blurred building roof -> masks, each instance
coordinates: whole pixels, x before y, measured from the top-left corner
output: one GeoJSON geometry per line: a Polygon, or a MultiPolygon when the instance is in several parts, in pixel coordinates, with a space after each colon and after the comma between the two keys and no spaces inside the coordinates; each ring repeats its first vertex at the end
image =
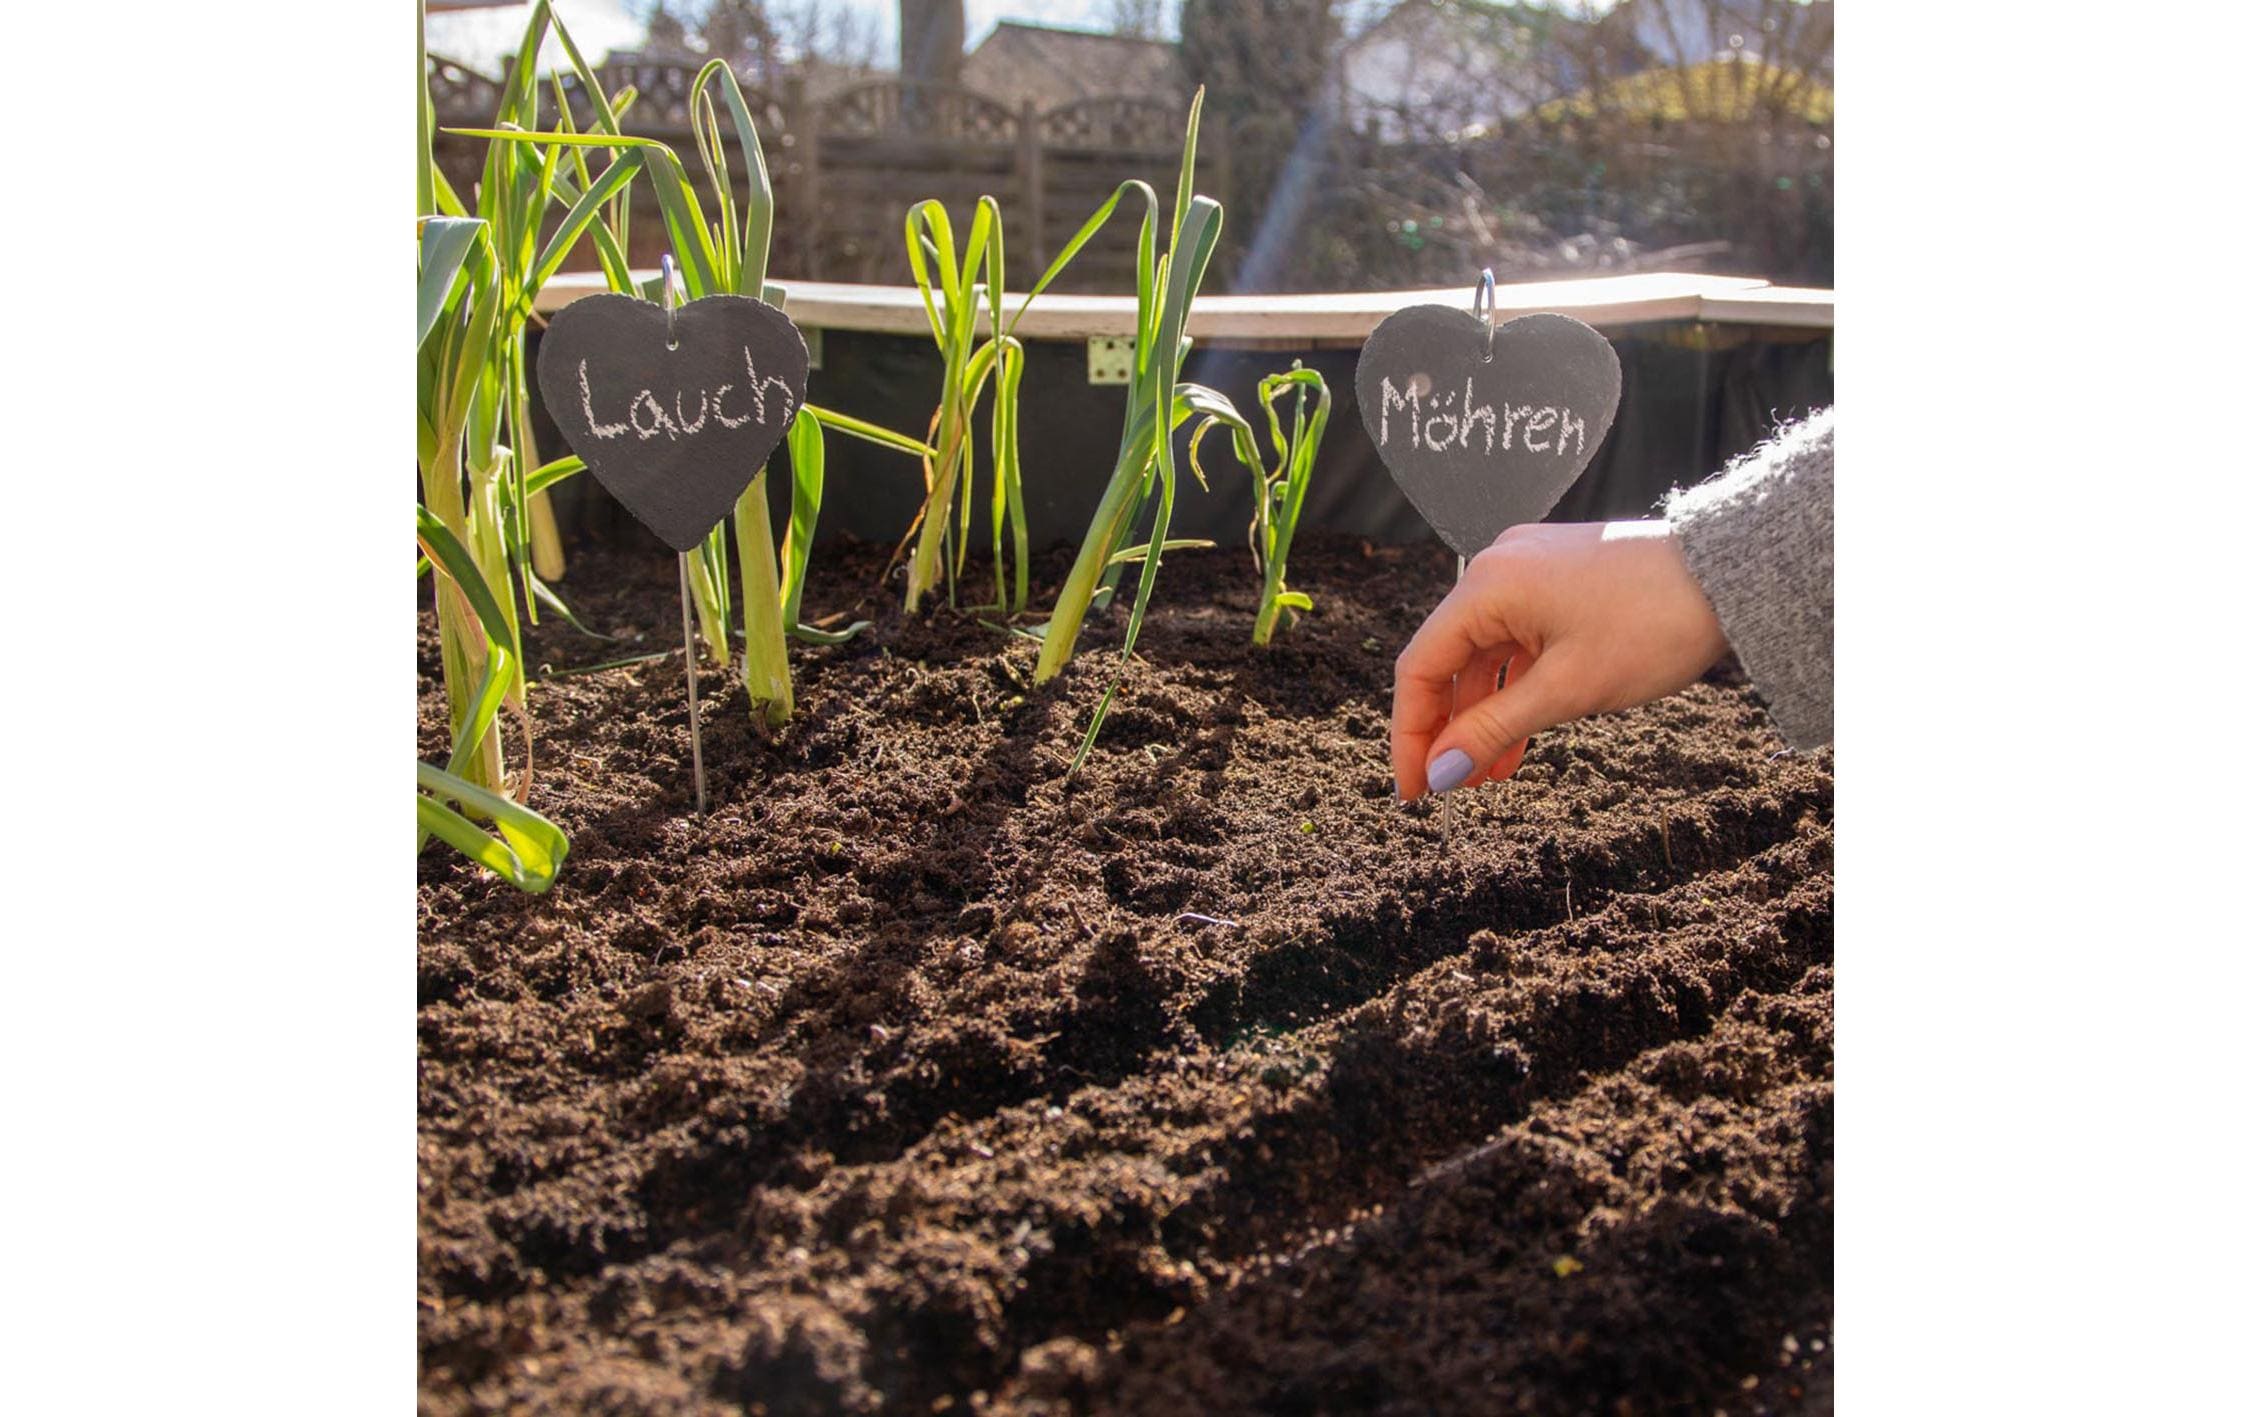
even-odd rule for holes
{"type": "MultiPolygon", "coordinates": [[[[1548,3],[1509,3],[1505,0],[1400,0],[1341,48],[1335,78],[1339,107],[1350,126],[1386,139],[1467,137],[1528,111],[1560,112],[1563,107],[1591,108],[1600,72],[1613,76],[1598,92],[1611,108],[1667,113],[1668,95],[1686,86],[1689,94],[1677,104],[1700,117],[1723,116],[1742,106],[1738,81],[1764,60],[1757,72],[1825,78],[1830,68],[1830,0],[1777,7],[1754,0],[1622,0],[1599,18],[1581,19],[1548,3]],[[1663,70],[1636,83],[1630,76],[1663,70]]],[[[1807,117],[1826,121],[1830,105],[1826,86],[1774,83],[1751,85],[1762,103],[1770,95],[1807,117]]]]}
{"type": "Polygon", "coordinates": [[[1566,36],[1577,42],[1588,26],[1544,5],[1493,3],[1488,0],[1402,0],[1341,47],[1335,77],[1342,116],[1350,126],[1385,138],[1462,136],[1526,111],[1586,82],[1572,45],[1552,42],[1566,36]]]}
{"type": "Polygon", "coordinates": [[[1832,0],[1809,0],[1779,9],[1756,0],[1621,0],[1612,13],[1612,24],[1623,22],[1652,63],[1686,66],[1745,53],[1768,56],[1796,68],[1817,72],[1826,66],[1815,62],[1817,53],[1779,52],[1808,47],[1786,41],[1819,39],[1814,49],[1826,53],[1833,11],[1832,0]]]}
{"type": "Polygon", "coordinates": [[[1176,42],[1046,26],[1002,19],[965,59],[962,78],[967,87],[1013,105],[1029,102],[1043,108],[1092,97],[1173,95],[1185,89],[1185,78],[1176,42]]]}

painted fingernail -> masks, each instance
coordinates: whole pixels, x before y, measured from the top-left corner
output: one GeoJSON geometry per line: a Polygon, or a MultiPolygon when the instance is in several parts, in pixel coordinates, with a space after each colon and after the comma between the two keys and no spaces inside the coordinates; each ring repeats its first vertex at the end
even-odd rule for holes
{"type": "Polygon", "coordinates": [[[1430,765],[1427,776],[1430,789],[1436,793],[1447,792],[1459,786],[1470,774],[1473,765],[1468,753],[1458,748],[1443,753],[1430,765]]]}

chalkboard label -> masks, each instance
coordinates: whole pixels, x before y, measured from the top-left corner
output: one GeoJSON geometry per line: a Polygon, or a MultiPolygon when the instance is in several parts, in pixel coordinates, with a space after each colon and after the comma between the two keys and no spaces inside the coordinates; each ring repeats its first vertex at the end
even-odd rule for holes
{"type": "Polygon", "coordinates": [[[658,304],[616,293],[576,300],[554,315],[541,342],[537,375],[544,402],[571,447],[601,484],[660,539],[677,551],[693,550],[728,513],[785,435],[804,398],[808,367],[807,347],[793,322],[781,310],[756,299],[725,294],[686,302],[668,316],[658,304]]]}
{"type": "Polygon", "coordinates": [[[1355,380],[1361,418],[1384,463],[1411,503],[1458,555],[1474,556],[1510,526],[1542,519],[1590,463],[1615,418],[1621,387],[1620,365],[1608,341],[1590,327],[1566,316],[1542,313],[1512,319],[1490,331],[1482,320],[1456,307],[1424,305],[1404,308],[1379,323],[1362,348],[1355,380]]]}

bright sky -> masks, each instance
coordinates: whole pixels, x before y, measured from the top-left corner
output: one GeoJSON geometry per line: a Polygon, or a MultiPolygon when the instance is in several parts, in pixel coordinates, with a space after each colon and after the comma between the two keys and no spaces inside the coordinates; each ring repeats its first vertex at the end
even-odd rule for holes
{"type": "MultiPolygon", "coordinates": [[[[428,17],[426,33],[428,49],[490,73],[497,70],[505,56],[514,54],[530,11],[527,4],[439,14],[428,17]]],[[[651,0],[554,0],[553,7],[590,61],[598,64],[610,49],[632,47],[640,42],[651,0]]],[[[966,0],[967,44],[973,48],[1000,19],[1019,19],[1067,27],[1102,28],[1107,7],[1102,0],[966,0]]],[[[896,44],[896,0],[827,0],[831,4],[867,17],[876,27],[879,60],[892,60],[896,44]]],[[[547,64],[560,63],[561,56],[550,43],[547,64]]]]}
{"type": "MultiPolygon", "coordinates": [[[[504,57],[516,52],[530,10],[525,4],[430,15],[427,25],[427,46],[432,51],[488,72],[497,72],[504,57]]],[[[645,33],[644,18],[656,0],[553,0],[553,6],[591,62],[599,64],[610,49],[636,47],[645,33]]],[[[965,0],[967,46],[974,48],[1000,19],[1026,20],[1054,26],[1105,29],[1109,5],[1103,0],[965,0]]],[[[863,16],[875,28],[878,62],[890,63],[895,57],[897,0],[821,0],[825,4],[863,16]]],[[[1343,9],[1369,17],[1387,8],[1381,0],[1345,0],[1343,9]]],[[[1578,0],[1565,8],[1606,11],[1616,0],[1578,0]]],[[[542,69],[560,65],[563,57],[551,40],[543,59],[542,69]]],[[[1166,24],[1173,23],[1178,6],[1167,4],[1166,24]]],[[[780,7],[791,8],[805,0],[776,0],[780,7]]]]}

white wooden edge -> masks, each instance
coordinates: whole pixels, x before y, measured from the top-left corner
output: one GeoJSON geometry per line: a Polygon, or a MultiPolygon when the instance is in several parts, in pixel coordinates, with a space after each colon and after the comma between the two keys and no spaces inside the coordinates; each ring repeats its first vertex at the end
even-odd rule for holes
{"type": "MultiPolygon", "coordinates": [[[[1504,285],[1495,290],[1497,319],[1543,311],[1569,314],[1599,328],[1678,319],[1832,328],[1833,291],[1777,287],[1755,279],[1686,273],[1645,273],[1589,279],[1504,285]]],[[[1405,306],[1430,303],[1469,306],[1471,288],[1399,291],[1273,295],[1210,295],[1196,300],[1188,330],[1199,341],[1254,340],[1361,341],[1386,316],[1405,306]]],[[[915,287],[784,280],[790,315],[805,328],[925,335],[928,320],[915,287]]],[[[1132,297],[1049,293],[1039,298],[1015,329],[1023,337],[1056,340],[1130,336],[1136,324],[1132,297]]],[[[546,314],[607,287],[599,272],[572,272],[551,277],[537,297],[536,308],[546,314]]],[[[1021,295],[1010,295],[1007,309],[1020,308],[1021,295]]]]}
{"type": "Polygon", "coordinates": [[[1703,319],[1719,323],[1738,323],[1834,329],[1834,292],[1828,289],[1797,287],[1765,286],[1703,297],[1703,319]]]}

